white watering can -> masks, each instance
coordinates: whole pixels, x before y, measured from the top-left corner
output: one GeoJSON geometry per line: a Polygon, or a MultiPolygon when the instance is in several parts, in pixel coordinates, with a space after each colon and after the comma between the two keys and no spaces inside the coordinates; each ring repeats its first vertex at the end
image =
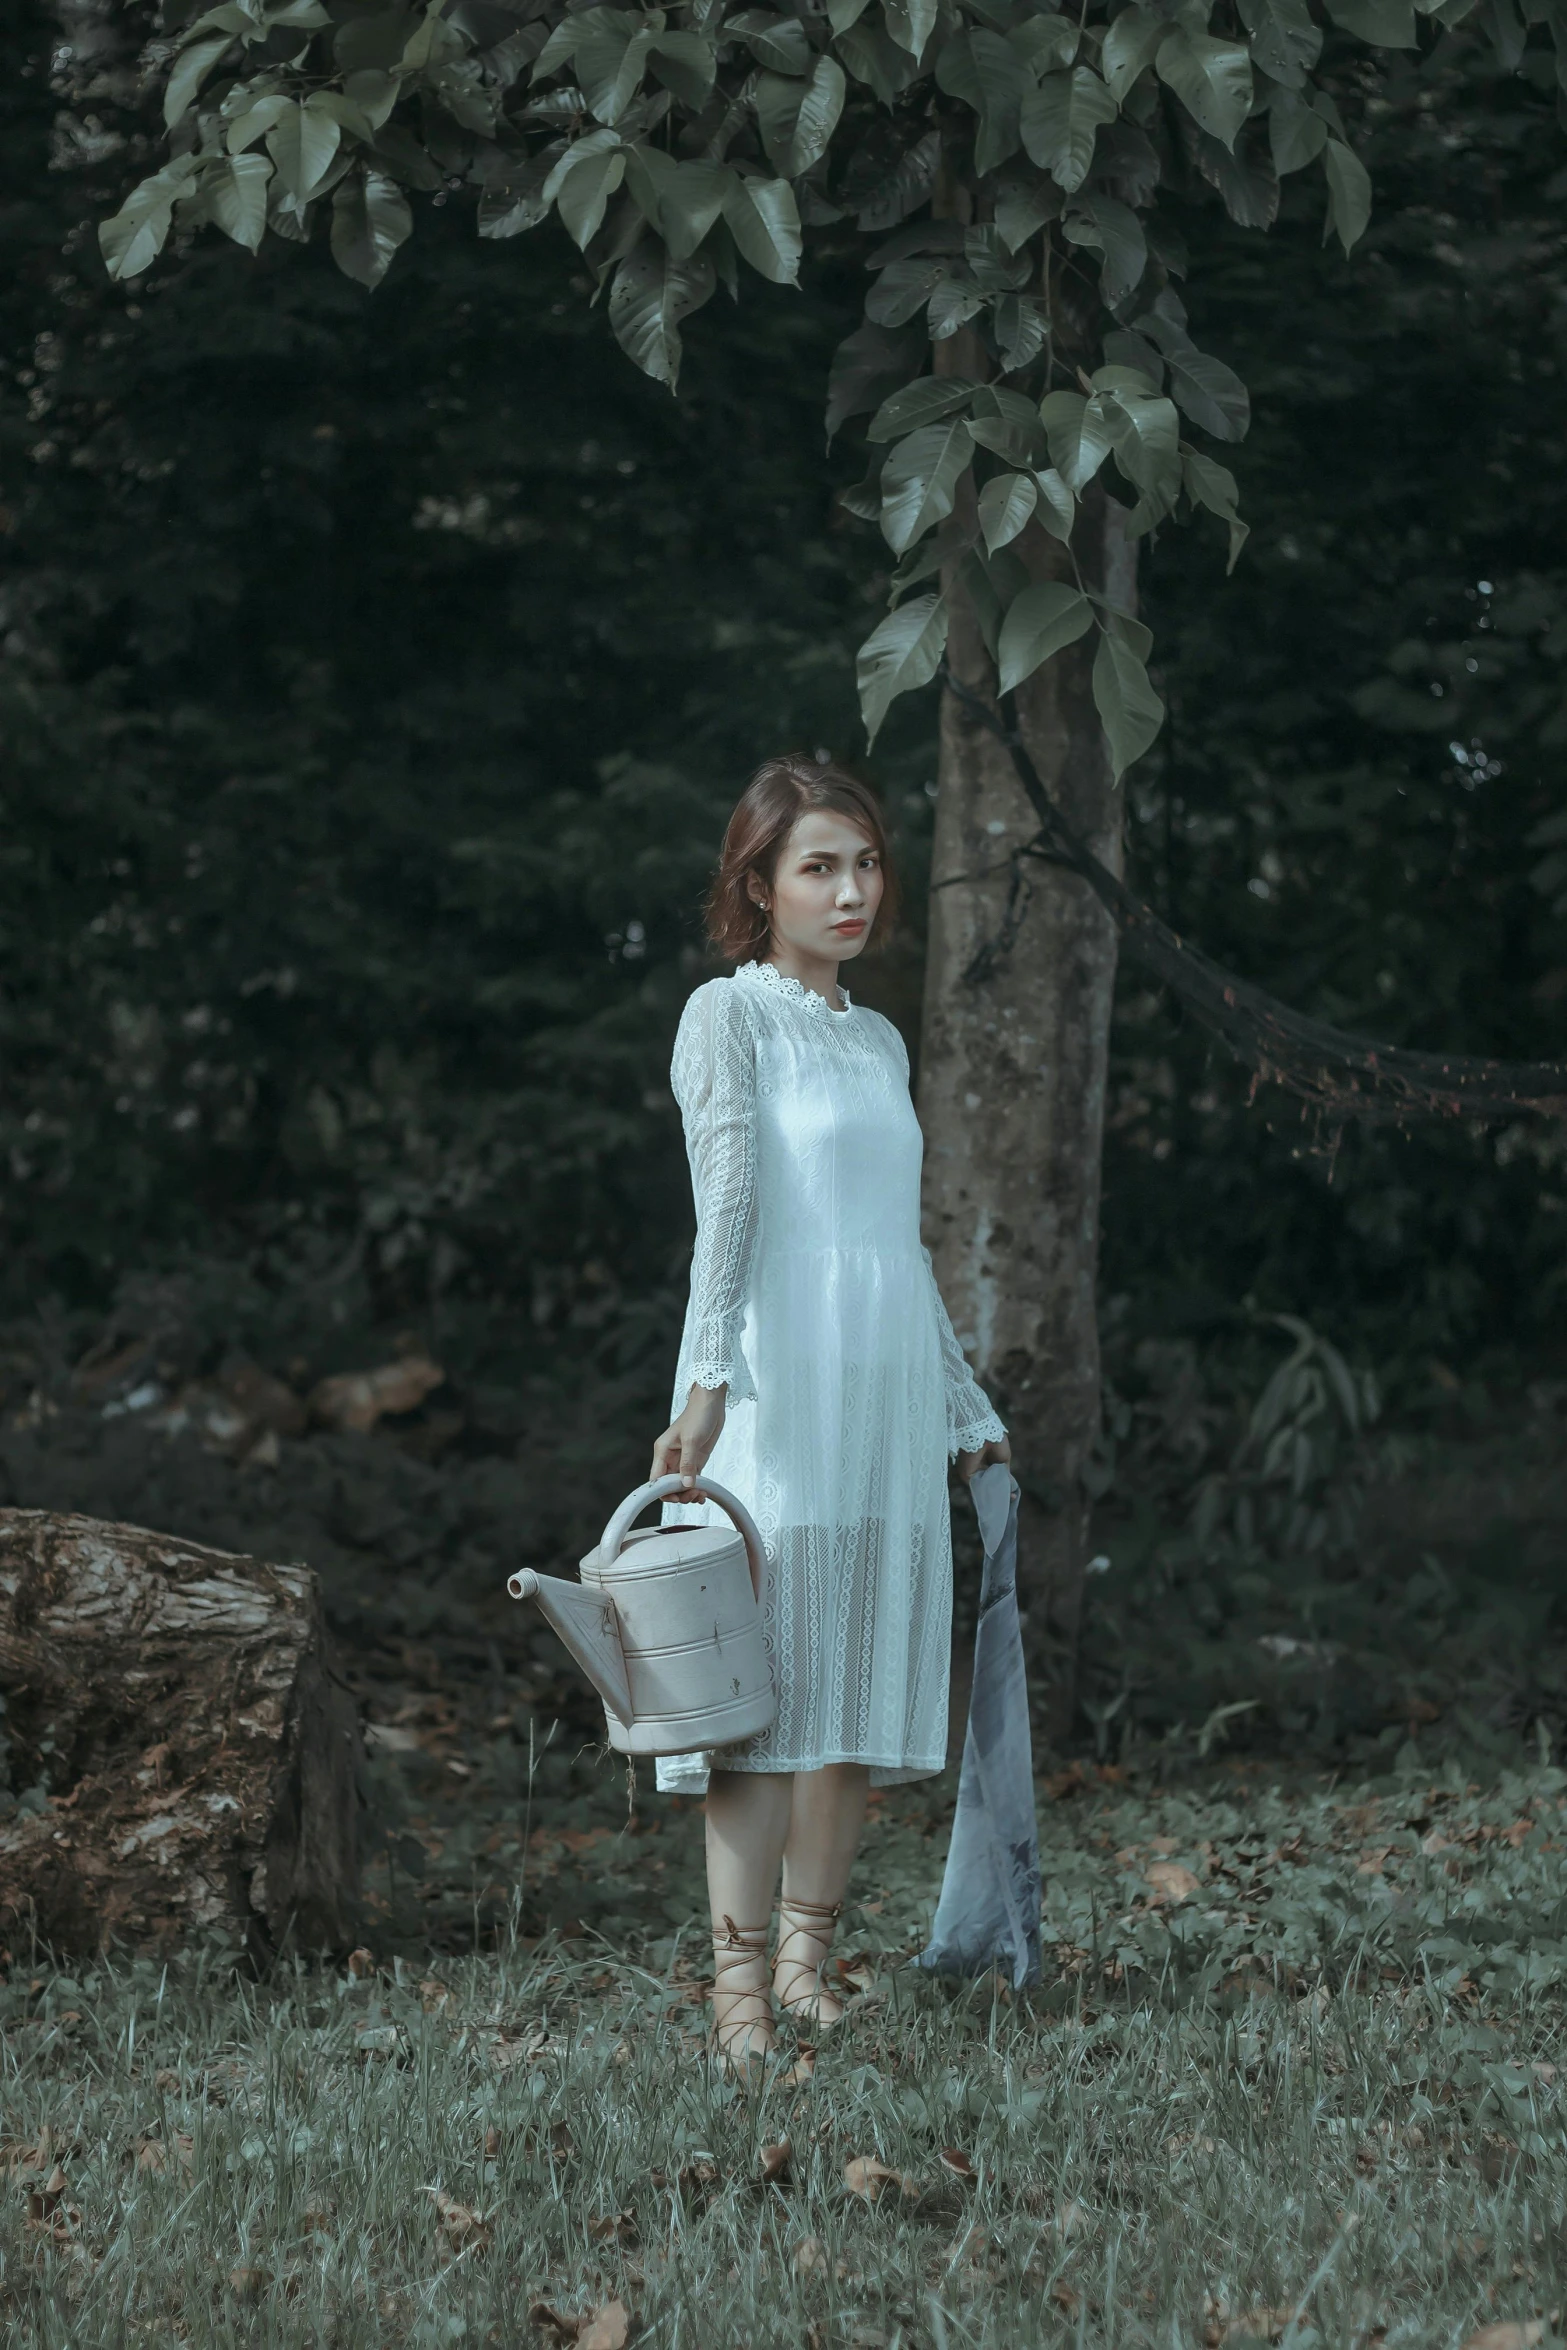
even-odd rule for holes
{"type": "Polygon", "coordinates": [[[760,1533],[743,1502],[705,1478],[693,1489],[672,1473],[636,1488],[613,1513],[597,1546],[580,1561],[580,1584],[521,1570],[507,1579],[510,1596],[533,1600],[604,1701],[610,1747],[633,1756],[672,1755],[731,1744],[767,1728],[776,1717],[776,1701],[763,1648],[760,1601],[764,1556],[760,1533]],[[677,1496],[686,1502],[711,1500],[727,1511],[737,1531],[705,1524],[631,1530],[633,1521],[650,1503],[677,1496]]]}

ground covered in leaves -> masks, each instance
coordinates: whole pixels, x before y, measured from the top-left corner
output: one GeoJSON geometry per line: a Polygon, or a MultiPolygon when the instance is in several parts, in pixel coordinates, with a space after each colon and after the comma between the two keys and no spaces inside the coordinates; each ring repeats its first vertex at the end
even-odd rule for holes
{"type": "Polygon", "coordinates": [[[843,1955],[850,2015],[812,2054],[793,2043],[763,2085],[736,2087],[704,2055],[697,1811],[640,1795],[593,1753],[534,1748],[508,1797],[457,1774],[431,1745],[383,1745],[378,1771],[403,1776],[404,1838],[425,1850],[422,1876],[381,1863],[379,1924],[345,1965],[281,1962],[259,1978],[217,1951],[64,1973],[18,1954],[0,1997],[0,2316],[29,2344],[223,2343],[660,2345],[662,2350],[1024,2350],[1032,2343],[1408,2345],[1524,2350],[1555,2335],[1567,2248],[1561,2050],[1567,1991],[1567,1779],[1543,1758],[1481,1773],[1407,1745],[1385,1777],[1356,1785],[1222,1764],[1176,1784],[1079,1764],[1042,1788],[1048,1970],[1038,1995],[931,1980],[907,1963],[930,1919],[951,1789],[896,1791],[876,1806],[843,1955]],[[491,1824],[465,1845],[464,1810],[491,1824]]]}

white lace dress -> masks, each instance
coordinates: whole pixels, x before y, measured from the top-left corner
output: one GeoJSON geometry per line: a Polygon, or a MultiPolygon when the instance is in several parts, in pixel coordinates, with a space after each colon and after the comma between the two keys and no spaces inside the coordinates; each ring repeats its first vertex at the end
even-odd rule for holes
{"type": "MultiPolygon", "coordinates": [[[[844,997],[842,1011],[768,964],[752,963],[695,991],[680,1022],[671,1071],[683,1117],[699,1223],[673,1409],[682,1410],[692,1384],[729,1390],[726,1423],[707,1467],[752,1508],[766,1543],[765,1641],[780,1706],[773,1728],[715,1758],[724,1769],[786,1772],[859,1761],[879,1785],[934,1774],[945,1765],[951,1586],[947,1459],[1005,1433],[961,1353],[920,1240],[921,1134],[910,1098],[907,1052],[890,1022],[844,997]]],[[[661,1758],[659,1787],[700,1791],[713,1756],[661,1758]]],[[[666,1509],[672,1522],[722,1519],[715,1507],[666,1509]]]]}

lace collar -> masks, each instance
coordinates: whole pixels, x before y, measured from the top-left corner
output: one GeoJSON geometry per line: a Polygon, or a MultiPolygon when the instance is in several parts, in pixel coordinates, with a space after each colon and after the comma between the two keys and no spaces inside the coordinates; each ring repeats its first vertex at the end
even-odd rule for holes
{"type": "MultiPolygon", "coordinates": [[[[807,1009],[828,1018],[839,1018],[821,995],[790,975],[785,974],[769,962],[754,961],[741,966],[735,976],[758,983],[801,1004],[807,1009]]],[[[838,990],[844,1013],[852,1009],[852,1000],[848,991],[840,982],[838,990]]]]}

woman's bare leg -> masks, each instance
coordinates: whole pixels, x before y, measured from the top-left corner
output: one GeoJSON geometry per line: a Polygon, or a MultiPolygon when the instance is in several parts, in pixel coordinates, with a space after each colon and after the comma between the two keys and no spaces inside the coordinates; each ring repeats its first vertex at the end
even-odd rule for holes
{"type": "Polygon", "coordinates": [[[843,2002],[821,1984],[821,1976],[862,1833],[869,1779],[866,1765],[838,1764],[795,1774],[787,1837],[784,1847],[780,1937],[774,1969],[774,1990],[785,2009],[826,2026],[842,2015],[843,2002]]]}
{"type": "Polygon", "coordinates": [[[706,1805],[706,1853],[715,1960],[714,2035],[721,2053],[737,2061],[768,2053],[774,2044],[770,1977],[766,1949],[771,1908],[786,1838],[791,1830],[792,1774],[713,1771],[710,1776],[706,1805]]]}

